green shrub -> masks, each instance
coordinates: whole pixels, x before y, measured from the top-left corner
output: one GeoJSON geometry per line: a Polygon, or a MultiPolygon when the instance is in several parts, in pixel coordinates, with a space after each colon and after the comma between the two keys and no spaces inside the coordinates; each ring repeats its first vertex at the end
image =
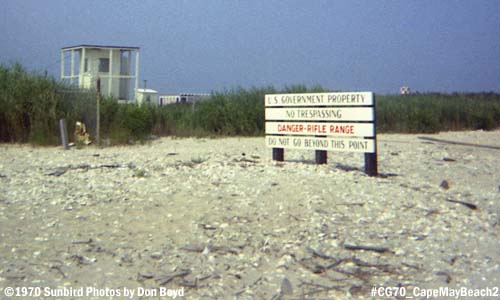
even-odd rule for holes
{"type": "Polygon", "coordinates": [[[130,134],[132,139],[144,140],[147,136],[151,135],[153,122],[151,109],[148,105],[143,106],[139,106],[131,104],[127,104],[120,107],[120,111],[119,118],[121,122],[121,127],[128,131],[130,134]]]}

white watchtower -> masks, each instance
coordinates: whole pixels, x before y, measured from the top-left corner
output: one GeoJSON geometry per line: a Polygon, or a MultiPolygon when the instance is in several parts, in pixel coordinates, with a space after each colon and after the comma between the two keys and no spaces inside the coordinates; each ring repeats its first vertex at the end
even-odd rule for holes
{"type": "Polygon", "coordinates": [[[101,78],[101,94],[108,96],[112,96],[121,101],[133,101],[135,93],[133,92],[131,83],[134,82],[134,91],[138,90],[139,56],[139,47],[112,46],[90,45],[78,45],[74,46],[65,47],[61,49],[61,79],[69,81],[70,84],[83,88],[95,88],[97,79],[101,78]],[[135,72],[132,74],[132,66],[134,66],[135,72]]]}

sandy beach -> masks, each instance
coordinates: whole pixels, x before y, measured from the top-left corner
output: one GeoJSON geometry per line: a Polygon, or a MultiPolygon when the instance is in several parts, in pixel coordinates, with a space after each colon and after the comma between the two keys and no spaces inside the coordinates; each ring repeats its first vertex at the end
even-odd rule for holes
{"type": "MultiPolygon", "coordinates": [[[[315,165],[313,151],[286,150],[284,163],[273,161],[263,138],[162,138],[140,145],[100,148],[93,146],[65,151],[60,147],[33,147],[26,145],[0,145],[0,294],[6,287],[77,288],[155,290],[161,287],[182,290],[184,299],[360,299],[392,299],[397,297],[371,297],[372,287],[405,287],[409,296],[415,288],[426,289],[443,287],[476,289],[500,287],[500,131],[445,132],[433,135],[378,134],[379,177],[370,177],[363,174],[363,154],[328,152],[328,165],[315,165]]],[[[112,299],[107,296],[91,295],[83,297],[41,297],[36,299],[112,299]]],[[[132,299],[171,299],[157,295],[136,296],[132,299]]],[[[128,299],[122,295],[113,299],[128,299]]]]}

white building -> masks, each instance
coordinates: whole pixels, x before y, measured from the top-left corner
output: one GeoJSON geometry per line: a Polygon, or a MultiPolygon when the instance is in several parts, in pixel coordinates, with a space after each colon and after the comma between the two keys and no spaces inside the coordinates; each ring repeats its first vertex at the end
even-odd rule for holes
{"type": "Polygon", "coordinates": [[[410,95],[411,93],[410,88],[407,86],[402,86],[400,89],[400,95],[410,95]]]}
{"type": "Polygon", "coordinates": [[[186,93],[180,93],[182,94],[170,95],[160,95],[159,97],[158,104],[161,106],[170,104],[187,103],[193,103],[206,99],[210,96],[210,94],[206,94],[186,93]]]}
{"type": "Polygon", "coordinates": [[[154,105],[158,105],[158,93],[156,90],[141,88],[143,89],[137,89],[136,92],[136,98],[137,104],[141,105],[145,104],[154,105]]]}
{"type": "Polygon", "coordinates": [[[70,84],[83,88],[96,88],[97,77],[101,80],[101,93],[106,96],[113,96],[119,100],[124,101],[133,101],[135,96],[133,90],[138,91],[139,61],[139,47],[112,46],[90,45],[79,45],[66,47],[61,49],[61,79],[69,81],[70,84]],[[131,72],[134,68],[134,73],[131,72]]]}

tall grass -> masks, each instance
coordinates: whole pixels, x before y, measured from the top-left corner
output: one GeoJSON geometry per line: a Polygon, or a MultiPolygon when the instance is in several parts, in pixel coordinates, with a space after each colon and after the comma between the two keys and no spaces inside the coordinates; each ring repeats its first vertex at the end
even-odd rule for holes
{"type": "Polygon", "coordinates": [[[251,88],[249,89],[239,88],[212,93],[209,99],[194,104],[177,104],[164,107],[157,107],[153,109],[154,133],[158,135],[199,136],[238,135],[251,136],[262,135],[265,129],[264,110],[264,95],[278,92],[287,93],[314,92],[321,92],[325,91],[321,87],[317,86],[309,88],[303,85],[293,85],[286,87],[280,92],[271,86],[262,88],[251,88]]]}
{"type": "Polygon", "coordinates": [[[42,145],[50,145],[58,143],[58,119],[63,118],[67,119],[71,132],[74,128],[74,124],[77,120],[92,124],[95,119],[95,98],[95,94],[77,89],[58,83],[51,77],[35,73],[29,73],[19,64],[14,64],[9,67],[0,65],[0,142],[13,142],[30,143],[42,145]]]}
{"type": "Polygon", "coordinates": [[[417,94],[406,96],[392,95],[394,96],[383,96],[377,97],[377,128],[379,132],[425,133],[435,133],[441,131],[464,130],[474,130],[478,129],[491,130],[500,127],[500,95],[493,93],[461,93],[445,94],[429,93],[427,94],[417,94]]]}
{"type": "Polygon", "coordinates": [[[1,105],[0,116],[0,135],[3,141],[20,141],[25,142],[31,139],[42,139],[36,136],[45,131],[50,131],[51,127],[50,120],[40,117],[40,113],[43,112],[50,118],[54,117],[55,111],[46,108],[53,107],[54,98],[51,92],[51,84],[49,80],[45,80],[39,76],[34,76],[27,73],[18,63],[9,68],[0,67],[0,101],[1,105]],[[40,130],[30,130],[37,125],[40,130]],[[43,97],[44,101],[40,101],[43,97]]]}
{"type": "MultiPolygon", "coordinates": [[[[256,136],[264,134],[264,94],[276,93],[326,92],[321,86],[307,87],[303,85],[293,85],[279,90],[273,87],[243,89],[239,88],[212,93],[209,99],[194,104],[178,104],[161,107],[120,104],[114,99],[106,98],[101,101],[100,114],[102,139],[117,144],[146,139],[153,134],[159,136],[220,136],[233,135],[256,136]]],[[[58,119],[66,118],[69,132],[73,132],[75,121],[84,121],[91,136],[95,138],[96,108],[96,92],[91,90],[80,90],[61,83],[50,77],[34,72],[27,72],[19,63],[8,66],[0,65],[0,142],[10,142],[31,143],[41,145],[53,145],[59,143],[58,119]]],[[[500,95],[493,93],[481,93],[469,94],[465,93],[443,94],[430,93],[405,96],[393,95],[377,96],[377,132],[428,133],[451,130],[485,129],[490,130],[500,127],[500,95]]]]}

